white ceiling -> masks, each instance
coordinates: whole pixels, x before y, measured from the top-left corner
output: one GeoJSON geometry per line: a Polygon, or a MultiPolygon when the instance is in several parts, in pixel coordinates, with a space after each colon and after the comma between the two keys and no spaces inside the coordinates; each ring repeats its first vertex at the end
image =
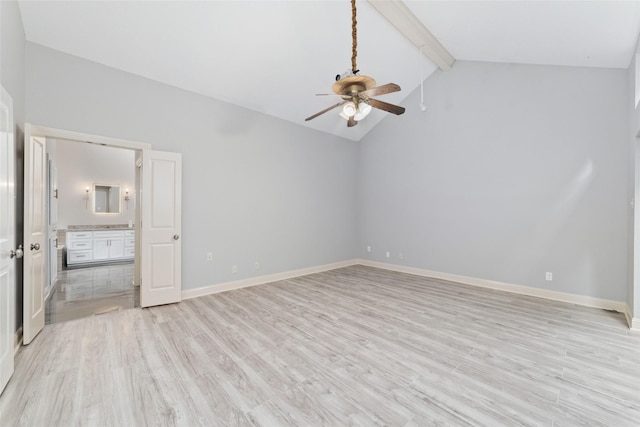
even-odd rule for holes
{"type": "MultiPolygon", "coordinates": [[[[351,8],[349,0],[211,1],[21,1],[20,6],[27,40],[113,67],[352,140],[359,140],[381,120],[402,120],[402,116],[375,111],[355,127],[348,128],[336,109],[307,123],[304,118],[338,101],[331,97],[315,97],[315,93],[330,93],[336,75],[351,68],[351,8]]],[[[404,2],[457,60],[622,68],[629,66],[640,29],[640,1],[409,1],[404,2]]],[[[426,77],[437,69],[429,60],[420,59],[418,50],[364,0],[358,0],[358,67],[363,75],[373,76],[380,84],[395,82],[403,88],[401,92],[380,97],[385,101],[402,105],[408,109],[420,107],[402,103],[406,96],[420,85],[421,66],[426,77]]]]}

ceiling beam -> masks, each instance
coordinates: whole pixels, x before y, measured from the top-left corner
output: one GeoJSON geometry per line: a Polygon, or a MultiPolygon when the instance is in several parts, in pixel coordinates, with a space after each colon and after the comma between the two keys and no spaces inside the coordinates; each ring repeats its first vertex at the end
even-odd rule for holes
{"type": "Polygon", "coordinates": [[[402,34],[417,47],[421,47],[424,54],[436,65],[443,70],[449,70],[456,60],[428,29],[401,0],[368,0],[370,4],[398,30],[402,34]]]}

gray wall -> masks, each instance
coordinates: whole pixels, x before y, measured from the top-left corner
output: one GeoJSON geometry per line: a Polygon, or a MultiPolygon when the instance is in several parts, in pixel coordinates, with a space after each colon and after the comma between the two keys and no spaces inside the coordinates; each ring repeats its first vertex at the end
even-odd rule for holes
{"type": "Polygon", "coordinates": [[[402,118],[386,120],[360,143],[358,182],[359,207],[358,252],[362,257],[438,271],[621,301],[626,301],[628,140],[627,71],[617,70],[479,63],[458,61],[451,71],[436,73],[425,81],[425,99],[430,111],[423,113],[418,108],[420,93],[416,90],[404,103],[408,110],[402,118]],[[544,281],[546,271],[553,272],[553,282],[544,281]],[[373,253],[365,253],[365,245],[373,246],[373,253]],[[385,251],[391,251],[391,259],[385,258],[385,251]]]}
{"type": "Polygon", "coordinates": [[[151,143],[156,150],[181,152],[183,156],[183,289],[191,289],[232,280],[314,266],[350,259],[355,251],[355,143],[235,106],[171,87],[37,45],[27,43],[27,121],[43,126],[151,143]],[[207,263],[206,252],[213,252],[215,261],[207,263]],[[231,274],[232,263],[238,265],[238,274],[231,274]],[[260,271],[253,270],[255,260],[261,263],[260,271]]]}
{"type": "Polygon", "coordinates": [[[3,1],[0,2],[0,77],[2,86],[9,92],[13,99],[14,119],[22,131],[25,114],[25,46],[26,42],[19,9],[17,1],[3,1]]]}
{"type": "MultiPolygon", "coordinates": [[[[636,108],[635,99],[636,87],[638,83],[637,78],[636,60],[635,55],[631,61],[628,73],[628,83],[629,127],[629,165],[630,169],[629,176],[629,201],[634,207],[629,210],[629,224],[628,267],[628,295],[627,299],[633,318],[640,318],[640,259],[635,255],[640,249],[640,234],[635,232],[640,229],[640,211],[635,206],[640,200],[640,164],[640,112],[640,108],[636,108]]],[[[640,52],[640,39],[636,45],[636,53],[640,52]]]]}
{"type": "MultiPolygon", "coordinates": [[[[13,101],[14,119],[16,126],[15,134],[17,163],[15,168],[16,174],[17,197],[16,204],[16,242],[23,242],[23,228],[22,224],[23,208],[23,199],[21,190],[23,170],[22,165],[23,142],[25,111],[25,50],[26,42],[19,8],[17,2],[2,0],[0,4],[0,83],[11,96],[13,101]]],[[[17,260],[16,279],[16,330],[22,326],[22,262],[17,260]]]]}
{"type": "Polygon", "coordinates": [[[126,149],[60,140],[56,140],[56,162],[58,174],[58,199],[57,208],[58,220],[57,225],[58,229],[66,229],[70,225],[88,225],[127,224],[135,219],[136,194],[135,187],[135,151],[126,149]],[[120,213],[106,214],[95,214],[92,205],[94,199],[90,197],[88,201],[84,199],[85,188],[89,186],[91,194],[93,184],[106,184],[120,186],[120,198],[121,208],[120,213]],[[127,203],[123,199],[127,187],[129,191],[130,199],[127,203]]]}

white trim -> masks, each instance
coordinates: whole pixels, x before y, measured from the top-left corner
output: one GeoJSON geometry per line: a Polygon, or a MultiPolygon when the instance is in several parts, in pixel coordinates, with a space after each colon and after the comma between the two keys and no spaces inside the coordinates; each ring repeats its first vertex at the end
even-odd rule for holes
{"type": "Polygon", "coordinates": [[[255,277],[217,284],[194,289],[182,290],[182,299],[184,300],[227,291],[279,281],[316,273],[327,271],[359,264],[358,260],[348,260],[339,262],[289,271],[274,274],[255,277]]]}
{"type": "Polygon", "coordinates": [[[525,295],[573,304],[604,309],[618,311],[616,312],[626,313],[626,303],[624,302],[574,294],[518,285],[495,281],[482,279],[459,275],[385,263],[362,259],[356,261],[362,265],[438,279],[461,283],[468,285],[525,295]]]}
{"type": "Polygon", "coordinates": [[[454,58],[447,50],[429,30],[413,13],[401,0],[369,0],[369,3],[401,33],[412,43],[417,47],[422,48],[421,51],[436,65],[442,70],[449,70],[455,62],[454,58]]]}
{"type": "Polygon", "coordinates": [[[631,309],[628,304],[626,304],[624,313],[628,323],[630,329],[634,331],[639,331],[640,333],[640,318],[637,318],[633,317],[631,309]]]}
{"type": "Polygon", "coordinates": [[[105,144],[109,146],[136,150],[151,149],[151,144],[140,142],[109,137],[64,130],[35,125],[28,123],[26,125],[31,127],[31,135],[49,138],[70,140],[75,141],[101,144],[105,144]]]}

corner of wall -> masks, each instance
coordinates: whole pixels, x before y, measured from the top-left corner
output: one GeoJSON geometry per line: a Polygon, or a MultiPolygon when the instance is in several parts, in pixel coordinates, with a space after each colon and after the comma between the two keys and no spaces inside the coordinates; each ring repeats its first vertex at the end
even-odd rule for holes
{"type": "Polygon", "coordinates": [[[593,297],[565,292],[561,292],[485,279],[418,268],[374,261],[361,259],[355,261],[362,265],[410,274],[484,288],[545,299],[555,301],[584,306],[616,311],[620,313],[624,313],[629,320],[627,312],[628,308],[624,301],[619,301],[593,297]]]}
{"type": "Polygon", "coordinates": [[[633,322],[638,319],[638,314],[640,310],[640,261],[636,255],[640,253],[640,214],[635,205],[639,199],[640,181],[640,173],[638,169],[640,153],[640,140],[638,136],[640,132],[640,108],[637,107],[636,102],[638,95],[640,79],[639,80],[638,57],[640,50],[640,36],[636,42],[636,46],[628,68],[629,99],[628,103],[629,109],[629,196],[629,209],[628,234],[629,238],[627,259],[628,264],[627,308],[627,318],[629,325],[633,330],[633,322]]]}

